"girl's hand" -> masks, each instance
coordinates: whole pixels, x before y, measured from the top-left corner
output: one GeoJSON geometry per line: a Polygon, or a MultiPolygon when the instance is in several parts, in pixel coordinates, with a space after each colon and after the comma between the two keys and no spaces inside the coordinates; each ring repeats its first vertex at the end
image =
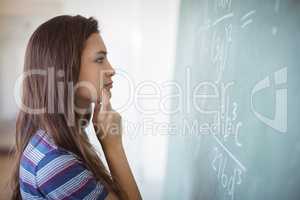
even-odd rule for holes
{"type": "Polygon", "coordinates": [[[97,137],[100,139],[100,143],[106,147],[114,147],[117,145],[122,145],[122,132],[121,115],[117,112],[112,109],[110,101],[110,95],[106,88],[102,88],[102,93],[101,97],[102,101],[100,104],[100,99],[97,101],[95,105],[93,118],[92,120],[97,137]]]}
{"type": "Polygon", "coordinates": [[[121,118],[120,114],[114,111],[111,107],[109,93],[106,89],[102,89],[102,102],[101,106],[98,100],[95,106],[93,118],[92,120],[95,126],[95,130],[101,144],[112,176],[114,181],[120,186],[121,195],[117,198],[116,198],[114,194],[109,194],[108,199],[119,199],[141,200],[142,198],[127,159],[122,143],[121,131],[121,118]]]}

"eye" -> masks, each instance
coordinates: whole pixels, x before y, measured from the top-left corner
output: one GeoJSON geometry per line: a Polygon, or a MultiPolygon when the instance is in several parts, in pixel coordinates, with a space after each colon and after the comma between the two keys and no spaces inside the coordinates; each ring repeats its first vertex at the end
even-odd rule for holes
{"type": "Polygon", "coordinates": [[[96,59],[95,62],[99,63],[103,63],[103,62],[105,58],[106,57],[100,57],[96,59]]]}

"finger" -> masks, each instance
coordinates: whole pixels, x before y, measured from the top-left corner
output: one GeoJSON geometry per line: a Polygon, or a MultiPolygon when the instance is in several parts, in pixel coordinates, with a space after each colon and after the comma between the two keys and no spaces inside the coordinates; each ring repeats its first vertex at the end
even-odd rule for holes
{"type": "Polygon", "coordinates": [[[97,102],[93,102],[94,108],[94,113],[98,113],[100,111],[101,105],[101,101],[99,96],[96,101],[97,102]]]}
{"type": "Polygon", "coordinates": [[[103,88],[102,91],[102,104],[100,110],[101,111],[111,111],[111,107],[109,93],[107,90],[108,89],[103,88]]]}

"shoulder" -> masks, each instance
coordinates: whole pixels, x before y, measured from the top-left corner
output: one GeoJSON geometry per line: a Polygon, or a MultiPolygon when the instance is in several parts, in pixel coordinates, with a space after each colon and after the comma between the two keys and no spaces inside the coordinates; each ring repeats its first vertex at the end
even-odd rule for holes
{"type": "MultiPolygon", "coordinates": [[[[54,142],[50,136],[46,134],[46,132],[40,129],[35,132],[35,133],[30,139],[27,145],[22,154],[20,162],[20,170],[23,171],[27,171],[35,175],[35,169],[39,162],[50,152],[56,149],[57,149],[57,147],[54,142]]],[[[22,172],[21,175],[22,177],[22,172]]]]}
{"type": "Polygon", "coordinates": [[[83,199],[87,197],[93,199],[104,199],[108,193],[103,184],[97,181],[93,175],[79,157],[73,153],[62,148],[56,146],[51,137],[50,137],[40,130],[30,140],[22,155],[20,171],[20,178],[24,180],[24,175],[31,174],[30,182],[44,197],[55,200],[66,199],[83,199]],[[21,172],[27,172],[27,174],[21,172]]]}
{"type": "Polygon", "coordinates": [[[71,178],[81,174],[82,173],[90,173],[89,175],[91,175],[91,173],[87,170],[83,163],[73,154],[69,152],[59,148],[58,149],[54,149],[45,154],[43,158],[38,162],[36,167],[35,170],[36,176],[36,180],[39,186],[42,187],[46,184],[48,185],[54,183],[59,183],[70,179],[64,179],[66,178],[71,178]]]}
{"type": "Polygon", "coordinates": [[[104,185],[98,182],[90,171],[86,167],[84,163],[76,157],[76,155],[62,149],[58,148],[48,152],[40,162],[36,165],[36,182],[39,189],[47,198],[54,199],[82,199],[86,197],[93,197],[93,199],[104,199],[108,193],[104,187],[104,185]]]}

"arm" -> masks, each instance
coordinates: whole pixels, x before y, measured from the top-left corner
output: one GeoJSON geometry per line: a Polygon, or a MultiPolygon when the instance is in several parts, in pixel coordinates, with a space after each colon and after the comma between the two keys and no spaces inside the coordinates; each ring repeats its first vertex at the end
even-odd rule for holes
{"type": "Polygon", "coordinates": [[[121,189],[125,192],[129,200],[137,200],[142,199],[141,195],[139,191],[132,172],[129,165],[124,149],[122,144],[116,145],[112,148],[102,140],[101,142],[106,159],[113,177],[114,177],[116,182],[120,185],[121,189]]]}
{"type": "MultiPolygon", "coordinates": [[[[95,106],[95,114],[93,117],[93,121],[95,128],[96,133],[99,140],[101,144],[111,173],[114,179],[118,184],[126,195],[126,199],[134,200],[138,200],[142,199],[142,198],[130,167],[123,147],[122,140],[122,131],[121,118],[120,114],[112,110],[109,100],[108,92],[104,89],[102,93],[102,106],[98,105],[95,106]]],[[[115,199],[111,193],[106,199],[115,199]]]]}

